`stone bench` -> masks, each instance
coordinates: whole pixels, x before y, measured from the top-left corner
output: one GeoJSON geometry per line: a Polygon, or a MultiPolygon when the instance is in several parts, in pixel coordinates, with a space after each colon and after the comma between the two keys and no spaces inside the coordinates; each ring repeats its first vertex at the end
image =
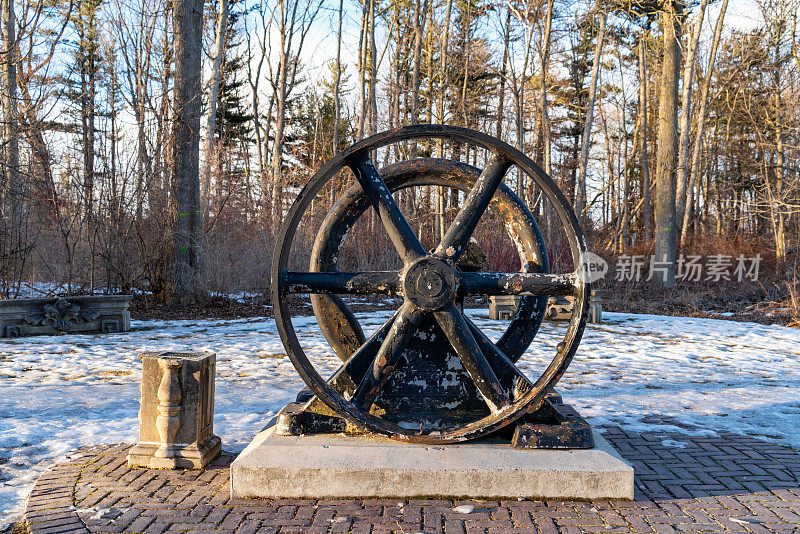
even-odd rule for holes
{"type": "MultiPolygon", "coordinates": [[[[490,296],[489,301],[489,318],[496,320],[511,320],[519,304],[520,296],[502,295],[500,296],[490,296]]],[[[545,313],[545,319],[553,321],[566,321],[570,319],[574,303],[574,297],[568,296],[561,296],[557,297],[549,297],[545,313]]],[[[589,303],[588,323],[602,323],[602,298],[599,292],[593,289],[589,303]]]]}
{"type": "Polygon", "coordinates": [[[130,330],[130,317],[129,308],[132,295],[95,295],[88,296],[0,300],[0,337],[11,338],[34,335],[50,335],[62,333],[105,333],[124,332],[130,330]]]}

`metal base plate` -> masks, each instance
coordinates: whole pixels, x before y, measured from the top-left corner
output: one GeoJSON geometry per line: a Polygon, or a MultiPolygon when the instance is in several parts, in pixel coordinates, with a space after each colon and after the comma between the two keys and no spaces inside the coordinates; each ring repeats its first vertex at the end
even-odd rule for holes
{"type": "MultiPolygon", "coordinates": [[[[539,409],[523,417],[508,429],[501,429],[494,436],[508,440],[516,448],[547,449],[591,449],[595,444],[590,425],[570,405],[564,404],[560,395],[556,392],[550,392],[539,409]]],[[[360,435],[366,433],[332,412],[323,405],[307,390],[302,390],[297,397],[297,401],[286,405],[277,415],[275,421],[275,435],[294,436],[314,434],[339,434],[360,435]]]]}

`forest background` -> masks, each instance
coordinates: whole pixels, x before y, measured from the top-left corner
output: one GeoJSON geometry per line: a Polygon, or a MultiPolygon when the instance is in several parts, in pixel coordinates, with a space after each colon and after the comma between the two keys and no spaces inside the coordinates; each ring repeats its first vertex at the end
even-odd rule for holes
{"type": "MultiPolygon", "coordinates": [[[[618,306],[636,309],[671,306],[685,312],[722,309],[788,312],[789,320],[798,321],[798,289],[800,66],[797,0],[536,0],[2,0],[0,222],[0,299],[34,295],[34,290],[62,294],[135,292],[148,302],[184,307],[208,301],[209,295],[266,294],[274,240],[282,219],[297,192],[322,163],[357,140],[398,126],[429,123],[460,125],[494,135],[525,152],[554,178],[581,218],[590,249],[610,262],[637,254],[667,264],[666,276],[624,284],[610,276],[602,283],[618,306]],[[760,280],[681,280],[682,258],[692,255],[753,258],[761,257],[760,280]]],[[[398,202],[420,233],[436,238],[457,213],[464,197],[435,186],[398,194],[398,202]]],[[[548,231],[554,223],[535,185],[523,176],[510,184],[548,231]]],[[[365,271],[384,264],[390,250],[381,240],[362,239],[350,265],[365,271]]],[[[475,236],[496,269],[514,270],[513,252],[494,243],[490,231],[475,236]]],[[[314,209],[323,216],[351,180],[341,177],[314,209]]],[[[447,154],[481,166],[481,154],[455,146],[447,154]]],[[[410,156],[425,157],[443,153],[434,143],[420,143],[410,156]]],[[[381,153],[381,165],[409,157],[402,149],[381,153]]]]}

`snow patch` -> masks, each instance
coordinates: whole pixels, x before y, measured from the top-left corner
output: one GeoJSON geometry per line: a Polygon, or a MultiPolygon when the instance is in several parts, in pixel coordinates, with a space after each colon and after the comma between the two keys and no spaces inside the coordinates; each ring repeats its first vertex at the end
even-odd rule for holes
{"type": "MultiPolygon", "coordinates": [[[[239,452],[283,405],[293,400],[304,384],[285,354],[273,319],[249,319],[230,320],[132,321],[133,330],[127,333],[47,336],[0,340],[0,528],[19,518],[26,497],[38,475],[79,446],[137,441],[140,365],[136,355],[147,350],[210,350],[217,354],[215,429],[227,451],[239,452]]],[[[711,319],[604,313],[604,324],[588,324],[576,356],[557,388],[566,400],[595,425],[621,426],[628,431],[701,435],[732,431],[800,449],[800,388],[800,329],[711,319]]],[[[562,323],[544,323],[534,342],[517,365],[535,380],[553,357],[567,327],[562,323]]],[[[292,319],[305,352],[325,377],[334,372],[341,363],[324,340],[313,316],[292,319]]],[[[505,330],[506,322],[490,320],[486,309],[467,310],[469,317],[495,342],[505,330]]],[[[357,314],[368,335],[390,317],[391,311],[357,314]]],[[[681,443],[665,436],[661,445],[679,447],[681,443]]]]}

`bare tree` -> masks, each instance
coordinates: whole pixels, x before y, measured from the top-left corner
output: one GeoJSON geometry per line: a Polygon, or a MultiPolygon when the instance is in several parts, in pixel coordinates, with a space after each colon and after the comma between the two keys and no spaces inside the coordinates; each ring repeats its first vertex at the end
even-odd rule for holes
{"type": "MultiPolygon", "coordinates": [[[[411,87],[411,112],[410,123],[413,125],[419,124],[419,103],[420,75],[422,56],[422,43],[430,0],[424,0],[424,4],[419,0],[414,0],[413,24],[414,28],[413,55],[413,61],[411,87]]],[[[417,153],[417,145],[415,141],[411,146],[411,157],[416,157],[417,153]]]]}
{"type": "MultiPolygon", "coordinates": [[[[437,111],[438,115],[437,119],[440,124],[445,123],[445,92],[449,86],[448,65],[448,52],[450,45],[450,26],[452,11],[453,0],[447,0],[446,12],[444,22],[444,30],[441,35],[440,52],[441,56],[440,63],[439,77],[440,87],[438,98],[437,111]]],[[[446,229],[445,213],[446,207],[446,190],[442,187],[435,187],[435,224],[434,235],[437,242],[444,236],[446,229]]],[[[439,140],[437,147],[439,157],[444,157],[444,152],[443,141],[439,140]]]]}
{"type": "Polygon", "coordinates": [[[681,33],[680,19],[682,6],[679,0],[666,0],[661,14],[663,31],[664,55],[662,67],[659,106],[659,117],[656,162],[656,171],[655,242],[655,261],[660,262],[660,270],[653,275],[652,282],[656,287],[673,287],[675,283],[676,227],[676,157],[678,138],[677,118],[678,98],[678,86],[681,57],[680,43],[681,33]]]}
{"type": "Polygon", "coordinates": [[[599,22],[590,84],[582,137],[579,165],[578,183],[576,184],[575,205],[575,210],[579,217],[582,217],[586,203],[586,184],[590,139],[597,88],[600,77],[602,52],[605,35],[607,14],[601,10],[597,15],[599,22]]]}
{"type": "MultiPolygon", "coordinates": [[[[774,86],[773,104],[774,112],[772,119],[775,141],[775,176],[774,201],[770,203],[776,254],[777,258],[784,259],[787,253],[786,234],[787,219],[789,214],[786,206],[787,202],[786,163],[786,120],[784,116],[785,103],[782,96],[784,80],[783,65],[787,62],[788,58],[783,46],[784,36],[786,29],[787,20],[785,12],[779,8],[784,6],[778,3],[779,7],[772,23],[773,28],[770,45],[773,49],[772,73],[774,86]]],[[[770,193],[772,189],[767,183],[767,188],[770,193]]]]}
{"type": "Polygon", "coordinates": [[[358,75],[359,101],[359,113],[356,137],[358,139],[375,133],[377,121],[377,96],[376,89],[377,55],[375,39],[376,11],[376,0],[364,0],[363,3],[357,65],[358,75]]]}
{"type": "Polygon", "coordinates": [[[341,108],[340,96],[341,90],[341,76],[342,72],[341,59],[342,30],[343,8],[343,0],[339,0],[338,19],[337,42],[337,47],[334,70],[334,114],[333,137],[333,148],[332,153],[335,154],[339,151],[339,135],[341,108]]]}
{"type": "MultiPolygon", "coordinates": [[[[509,9],[513,14],[514,18],[522,24],[522,54],[521,61],[518,54],[509,53],[508,64],[510,87],[514,105],[514,126],[517,148],[521,151],[525,152],[525,138],[526,126],[525,122],[526,92],[527,81],[530,76],[528,72],[533,52],[534,16],[534,5],[532,1],[528,1],[515,5],[509,5],[509,9]]],[[[525,191],[524,174],[517,171],[516,184],[517,194],[522,198],[525,191]]]]}
{"type": "Polygon", "coordinates": [[[173,181],[171,205],[173,252],[173,277],[169,299],[173,306],[184,306],[197,302],[205,297],[204,267],[201,249],[202,243],[202,220],[200,208],[199,143],[201,105],[201,70],[203,15],[203,0],[173,0],[175,57],[175,94],[174,99],[175,113],[173,131],[173,181]]]}
{"type": "MultiPolygon", "coordinates": [[[[148,148],[150,144],[147,120],[148,102],[152,97],[148,87],[150,79],[155,77],[152,71],[155,50],[154,35],[156,33],[157,17],[149,16],[148,4],[142,5],[135,13],[128,9],[118,0],[116,4],[116,12],[113,20],[120,45],[118,51],[125,66],[124,75],[125,90],[121,92],[133,114],[137,128],[136,145],[136,175],[135,192],[136,206],[135,217],[137,221],[142,221],[144,210],[144,197],[153,178],[153,162],[148,148]]],[[[157,12],[159,7],[152,6],[157,12]]]]}
{"type": "Polygon", "coordinates": [[[17,22],[14,11],[14,0],[2,0],[2,16],[4,29],[3,50],[4,81],[3,102],[5,117],[4,147],[5,151],[5,172],[7,176],[9,195],[12,246],[12,250],[17,250],[22,247],[23,201],[22,185],[20,177],[19,162],[19,127],[17,97],[17,45],[16,28],[17,22]]]}
{"type": "Polygon", "coordinates": [[[551,174],[551,142],[550,123],[547,111],[547,80],[551,41],[551,33],[553,14],[554,0],[548,0],[545,21],[545,25],[542,37],[543,44],[541,48],[540,83],[540,128],[542,143],[542,149],[544,169],[547,174],[551,174]]]}
{"type": "Polygon", "coordinates": [[[506,95],[507,70],[509,58],[509,45],[511,29],[511,9],[507,7],[505,11],[506,15],[503,34],[503,56],[501,62],[501,67],[498,94],[497,116],[496,127],[496,137],[502,139],[504,115],[504,106],[506,95]]]}
{"type": "MultiPolygon", "coordinates": [[[[268,175],[269,163],[267,159],[269,120],[264,124],[261,120],[261,101],[260,84],[265,61],[269,59],[271,53],[269,32],[272,22],[263,3],[261,3],[256,13],[261,23],[251,30],[248,25],[248,17],[244,17],[244,25],[246,40],[247,59],[246,64],[248,83],[251,95],[251,107],[253,118],[253,128],[256,139],[256,144],[260,182],[264,196],[268,195],[269,190],[268,175]],[[254,53],[258,60],[254,61],[254,53]]],[[[266,116],[270,118],[274,105],[274,91],[272,96],[269,100],[266,116]]]]}
{"type": "Polygon", "coordinates": [[[697,125],[692,154],[689,183],[686,189],[686,197],[680,241],[681,248],[686,245],[690,220],[695,200],[695,185],[700,183],[698,176],[700,164],[700,154],[705,126],[709,92],[725,16],[728,4],[728,0],[723,1],[715,27],[707,72],[702,85],[700,100],[700,105],[697,116],[697,125]]]}
{"type": "Polygon", "coordinates": [[[688,172],[688,151],[693,81],[693,76],[695,68],[695,59],[706,8],[709,0],[701,0],[697,13],[697,18],[688,45],[688,51],[683,70],[683,81],[681,102],[682,108],[680,119],[680,134],[678,148],[678,155],[676,213],[678,223],[682,222],[684,213],[688,172]]]}
{"type": "Polygon", "coordinates": [[[274,136],[270,169],[270,186],[272,190],[272,226],[277,227],[281,213],[281,175],[288,100],[291,91],[294,87],[299,63],[299,58],[307,35],[322,5],[322,0],[316,0],[310,3],[299,0],[278,0],[276,23],[280,44],[277,69],[270,68],[275,105],[274,136]]]}
{"type": "Polygon", "coordinates": [[[216,141],[217,119],[218,101],[222,75],[222,66],[225,54],[228,19],[228,0],[220,0],[216,31],[214,52],[209,91],[209,107],[207,123],[207,133],[204,166],[203,164],[201,199],[204,203],[208,203],[211,175],[211,171],[217,158],[218,149],[216,141]]]}
{"type": "Polygon", "coordinates": [[[640,162],[642,176],[643,238],[645,242],[652,238],[651,221],[652,217],[651,190],[651,183],[647,141],[647,134],[648,130],[647,121],[648,108],[647,103],[648,98],[647,89],[646,59],[645,52],[645,38],[644,33],[639,37],[638,48],[638,75],[639,79],[638,100],[638,122],[640,162]]]}

